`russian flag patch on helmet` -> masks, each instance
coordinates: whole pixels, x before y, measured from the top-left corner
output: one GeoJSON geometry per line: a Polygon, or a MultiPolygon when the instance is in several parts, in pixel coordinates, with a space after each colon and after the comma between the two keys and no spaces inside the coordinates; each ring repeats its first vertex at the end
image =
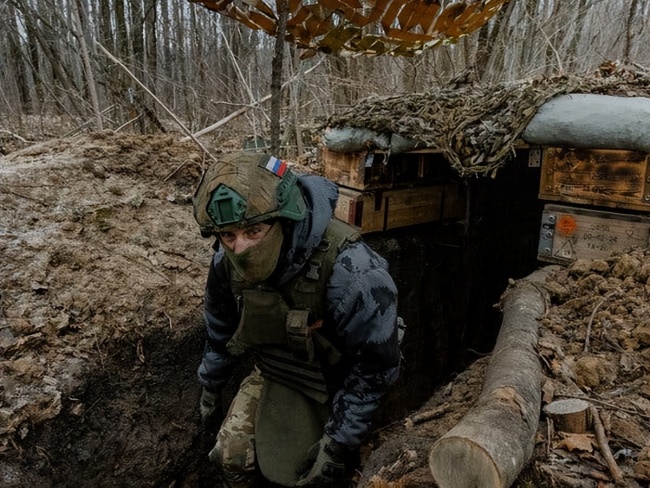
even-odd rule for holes
{"type": "Polygon", "coordinates": [[[282,177],[286,172],[288,168],[287,164],[273,156],[271,156],[268,161],[265,165],[265,168],[280,177],[282,177]]]}

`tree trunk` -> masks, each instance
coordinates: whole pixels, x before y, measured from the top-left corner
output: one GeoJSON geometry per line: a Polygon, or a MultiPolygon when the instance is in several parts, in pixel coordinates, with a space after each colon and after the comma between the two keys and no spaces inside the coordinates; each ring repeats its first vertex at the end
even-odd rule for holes
{"type": "MultiPolygon", "coordinates": [[[[50,83],[55,86],[60,83],[66,95],[68,102],[74,109],[77,114],[82,114],[83,110],[76,99],[72,94],[76,94],[80,92],[79,88],[75,85],[74,81],[68,72],[69,66],[64,63],[63,59],[66,53],[60,49],[55,39],[48,37],[49,32],[44,32],[36,23],[40,23],[48,26],[52,23],[44,20],[39,12],[33,9],[26,0],[17,0],[16,7],[22,12],[25,22],[26,30],[33,33],[34,37],[44,56],[49,62],[52,72],[52,79],[50,83]]],[[[65,111],[68,109],[62,101],[57,100],[61,108],[65,111]]],[[[43,76],[43,72],[34,72],[35,77],[43,76]]]]}
{"type": "Polygon", "coordinates": [[[575,69],[577,62],[578,54],[577,56],[578,48],[581,44],[582,34],[583,31],[587,7],[587,0],[579,0],[576,15],[574,32],[570,39],[568,53],[567,51],[568,65],[573,69],[575,69]]]}
{"type": "Polygon", "coordinates": [[[481,74],[481,79],[485,81],[493,81],[500,78],[503,73],[503,62],[506,50],[508,45],[510,28],[509,25],[513,10],[516,2],[510,2],[505,9],[502,9],[495,17],[495,23],[492,32],[487,39],[487,46],[482,48],[485,52],[490,53],[489,57],[485,63],[484,70],[481,74]]]}
{"type": "Polygon", "coordinates": [[[280,0],[277,2],[278,18],[276,29],[276,33],[274,55],[272,63],[272,69],[271,92],[272,96],[271,103],[271,132],[270,136],[271,142],[270,146],[271,153],[280,156],[280,133],[281,103],[282,101],[281,94],[284,48],[288,9],[287,0],[280,0]]]}
{"type": "Polygon", "coordinates": [[[534,50],[535,34],[536,27],[533,21],[535,17],[535,13],[537,6],[537,0],[525,0],[522,7],[523,11],[523,20],[520,24],[520,28],[522,40],[522,47],[519,54],[518,67],[518,76],[524,76],[528,74],[523,71],[531,64],[530,60],[534,55],[534,50]]]}
{"type": "Polygon", "coordinates": [[[85,36],[85,26],[89,25],[88,19],[80,0],[75,0],[73,4],[73,19],[72,23],[74,35],[77,37],[84,66],[85,76],[89,95],[96,119],[96,130],[103,130],[102,116],[96,88],[94,72],[92,66],[88,47],[85,36]]]}
{"type": "MultiPolygon", "coordinates": [[[[14,7],[9,3],[4,6],[7,11],[7,24],[4,33],[8,54],[6,60],[8,73],[13,73],[14,82],[16,87],[16,95],[19,100],[12,100],[10,96],[6,101],[7,109],[13,105],[17,115],[25,114],[31,112],[29,89],[28,81],[24,58],[25,57],[16,20],[16,15],[14,7]]],[[[5,87],[9,86],[9,78],[3,78],[5,87]]],[[[7,97],[6,92],[2,96],[7,97]]]]}
{"type": "Polygon", "coordinates": [[[630,4],[629,14],[628,15],[626,25],[626,31],[624,51],[623,55],[623,59],[625,63],[629,63],[631,59],[632,48],[635,35],[634,34],[635,19],[638,6],[638,0],[632,0],[630,4]]]}
{"type": "Polygon", "coordinates": [[[290,105],[293,129],[294,131],[293,136],[295,139],[295,156],[299,157],[303,156],[304,148],[302,137],[302,126],[300,114],[302,87],[301,65],[298,53],[294,47],[291,51],[292,69],[296,77],[296,82],[289,86],[290,100],[290,105]]]}
{"type": "Polygon", "coordinates": [[[157,50],[158,46],[156,26],[158,19],[155,0],[145,0],[144,5],[144,19],[145,47],[146,63],[145,67],[147,84],[152,93],[157,94],[157,71],[158,61],[157,50]]]}
{"type": "Polygon", "coordinates": [[[548,34],[543,31],[543,34],[546,38],[546,49],[545,53],[546,61],[546,75],[554,75],[565,72],[558,50],[560,49],[559,42],[560,35],[559,31],[559,27],[562,21],[561,14],[562,6],[562,2],[556,2],[553,6],[547,26],[548,26],[548,34]]]}
{"type": "Polygon", "coordinates": [[[546,312],[548,294],[541,285],[554,267],[549,266],[535,272],[508,289],[502,298],[503,312],[503,321],[490,363],[487,369],[482,392],[476,405],[446,434],[433,445],[428,459],[433,477],[441,488],[486,487],[509,487],[532,454],[541,404],[541,368],[536,350],[538,337],[538,321],[546,312]]]}
{"type": "MultiPolygon", "coordinates": [[[[25,23],[28,57],[31,69],[34,86],[35,97],[33,95],[32,105],[34,114],[35,113],[39,112],[42,106],[44,97],[43,94],[43,82],[42,77],[44,73],[42,73],[38,47],[38,42],[34,26],[31,20],[25,19],[25,23]]],[[[25,10],[22,15],[26,15],[25,10]]]]}
{"type": "Polygon", "coordinates": [[[336,56],[326,56],[329,75],[330,89],[332,96],[333,110],[340,110],[350,104],[354,97],[352,91],[352,87],[350,71],[348,65],[349,60],[336,56]]]}

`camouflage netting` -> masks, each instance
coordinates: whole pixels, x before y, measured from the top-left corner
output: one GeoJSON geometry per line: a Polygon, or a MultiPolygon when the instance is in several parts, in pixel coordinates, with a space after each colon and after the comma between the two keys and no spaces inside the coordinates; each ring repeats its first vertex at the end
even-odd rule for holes
{"type": "MultiPolygon", "coordinates": [[[[306,50],[300,56],[306,58],[314,55],[317,51],[341,55],[381,55],[408,56],[444,43],[456,40],[480,28],[510,0],[379,0],[288,0],[285,39],[306,50]]],[[[262,30],[270,35],[275,35],[279,22],[278,3],[265,0],[190,0],[233,19],[254,30],[262,30]]]]}
{"type": "Polygon", "coordinates": [[[499,168],[509,160],[522,133],[539,108],[548,100],[558,95],[570,93],[590,93],[629,97],[636,96],[650,97],[650,71],[623,68],[614,69],[609,65],[604,65],[594,74],[582,77],[574,76],[543,77],[493,85],[458,82],[428,92],[367,99],[338,114],[331,116],[323,125],[322,130],[349,127],[365,128],[380,133],[396,134],[421,146],[441,149],[454,169],[462,176],[494,176],[499,168]]]}

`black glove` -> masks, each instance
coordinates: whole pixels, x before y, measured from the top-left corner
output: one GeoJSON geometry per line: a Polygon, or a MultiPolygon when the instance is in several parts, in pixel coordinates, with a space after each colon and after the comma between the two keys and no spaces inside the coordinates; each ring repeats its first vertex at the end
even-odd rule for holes
{"type": "Polygon", "coordinates": [[[322,439],[312,446],[308,454],[307,466],[297,483],[297,486],[307,487],[316,486],[328,486],[328,485],[340,487],[348,474],[348,469],[347,465],[353,456],[354,450],[339,443],[327,435],[323,435],[322,439]]]}
{"type": "Polygon", "coordinates": [[[223,419],[222,399],[222,395],[220,391],[216,392],[210,391],[203,387],[199,406],[202,423],[205,429],[211,429],[214,427],[218,427],[223,419]]]}

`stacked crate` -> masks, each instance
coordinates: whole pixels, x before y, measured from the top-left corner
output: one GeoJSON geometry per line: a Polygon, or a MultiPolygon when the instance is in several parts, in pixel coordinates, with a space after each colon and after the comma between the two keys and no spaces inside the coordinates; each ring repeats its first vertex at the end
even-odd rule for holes
{"type": "Polygon", "coordinates": [[[595,259],[609,257],[612,253],[636,246],[647,247],[650,241],[650,173],[647,153],[634,151],[598,149],[543,148],[539,193],[539,199],[558,203],[549,203],[544,208],[539,238],[538,258],[543,261],[567,264],[579,258],[595,259]]]}
{"type": "Polygon", "coordinates": [[[454,177],[444,157],[439,152],[431,151],[414,152],[391,156],[380,152],[340,153],[323,148],[321,155],[324,166],[324,175],[339,185],[340,195],[336,212],[336,217],[360,228],[362,233],[382,231],[424,223],[464,218],[466,205],[465,186],[459,179],[454,177]]]}

